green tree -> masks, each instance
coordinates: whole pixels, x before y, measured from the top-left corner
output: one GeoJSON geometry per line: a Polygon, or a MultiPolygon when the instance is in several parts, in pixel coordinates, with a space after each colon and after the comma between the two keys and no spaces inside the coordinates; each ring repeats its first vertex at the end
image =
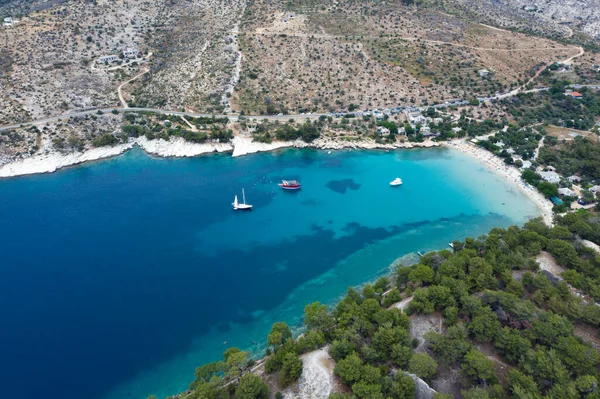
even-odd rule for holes
{"type": "Polygon", "coordinates": [[[428,284],[433,282],[434,275],[434,271],[429,267],[425,265],[419,264],[412,271],[409,275],[409,279],[414,282],[419,282],[423,284],[428,284]]]}
{"type": "Polygon", "coordinates": [[[437,372],[437,364],[434,359],[425,353],[418,353],[413,355],[409,362],[408,371],[427,381],[431,380],[435,376],[437,372]]]}
{"type": "Polygon", "coordinates": [[[461,370],[464,377],[473,384],[486,383],[495,382],[497,378],[495,374],[494,363],[491,359],[489,359],[482,353],[474,349],[472,349],[466,353],[461,365],[461,370]]]}
{"type": "Polygon", "coordinates": [[[292,334],[290,329],[288,325],[284,322],[278,322],[274,323],[270,332],[267,339],[268,345],[277,348],[282,345],[288,340],[292,338],[292,334]]]}
{"type": "Polygon", "coordinates": [[[560,337],[566,337],[573,334],[573,326],[566,318],[555,314],[551,312],[548,312],[540,316],[540,318],[533,323],[533,331],[538,341],[542,344],[548,346],[555,344],[560,337]]]}
{"type": "Polygon", "coordinates": [[[542,386],[546,386],[550,380],[551,383],[558,383],[567,380],[569,377],[569,373],[554,349],[545,350],[543,347],[538,347],[539,349],[535,350],[531,349],[524,354],[519,361],[519,369],[528,374],[534,377],[537,383],[542,386]]]}
{"type": "Polygon", "coordinates": [[[304,323],[307,328],[325,332],[329,331],[334,325],[335,321],[328,311],[326,305],[323,305],[318,302],[315,302],[311,304],[306,306],[304,312],[304,323]]]}
{"type": "Polygon", "coordinates": [[[280,375],[280,385],[284,387],[295,381],[297,381],[302,373],[303,365],[298,355],[292,352],[289,352],[284,356],[280,375]]]}
{"type": "Polygon", "coordinates": [[[406,368],[407,367],[412,356],[412,351],[410,347],[404,345],[398,344],[393,344],[391,352],[391,358],[394,362],[396,364],[402,368],[406,368]]]}
{"type": "Polygon", "coordinates": [[[575,382],[575,386],[578,392],[583,395],[587,395],[593,392],[598,390],[598,382],[596,377],[589,375],[584,375],[577,378],[575,382]]]}
{"type": "Polygon", "coordinates": [[[393,376],[392,383],[390,389],[389,395],[394,399],[411,399],[415,397],[416,390],[415,385],[413,379],[402,372],[398,372],[393,376]]]}
{"type": "Polygon", "coordinates": [[[402,300],[402,296],[400,292],[397,288],[394,288],[384,297],[383,304],[386,308],[390,306],[395,303],[399,302],[402,300]]]}
{"type": "Polygon", "coordinates": [[[381,391],[382,388],[380,384],[370,384],[364,381],[360,381],[352,385],[352,390],[356,397],[363,399],[384,399],[384,395],[381,391]]]}
{"type": "Polygon", "coordinates": [[[478,341],[488,342],[495,338],[499,332],[501,325],[496,315],[489,306],[487,306],[480,309],[473,318],[471,322],[468,326],[469,331],[474,337],[478,341]]]}
{"type": "Polygon", "coordinates": [[[226,350],[223,355],[225,359],[227,377],[230,379],[234,379],[240,376],[242,371],[246,366],[248,362],[248,353],[242,351],[237,348],[233,347],[226,350]]]}
{"type": "Polygon", "coordinates": [[[382,359],[388,360],[391,356],[392,349],[395,344],[399,344],[404,346],[408,346],[410,341],[409,335],[407,331],[399,327],[393,327],[389,328],[382,325],[373,335],[372,342],[374,347],[381,355],[382,359]]]}
{"type": "Polygon", "coordinates": [[[447,364],[451,364],[462,359],[463,357],[472,346],[467,340],[467,332],[463,325],[456,325],[448,328],[446,336],[431,331],[425,334],[425,338],[428,342],[430,347],[443,363],[447,364]]]}
{"type": "Polygon", "coordinates": [[[342,380],[344,384],[350,385],[356,382],[360,381],[362,374],[362,369],[363,363],[359,356],[355,353],[352,353],[342,360],[338,362],[334,370],[334,371],[342,380]]]}
{"type": "Polygon", "coordinates": [[[518,361],[522,354],[527,352],[532,347],[531,343],[527,338],[523,337],[519,331],[507,327],[503,327],[499,332],[494,344],[497,350],[509,361],[514,363],[518,361]]]}
{"type": "Polygon", "coordinates": [[[559,195],[558,194],[558,187],[554,184],[544,181],[539,183],[537,187],[540,192],[547,198],[551,197],[559,195]]]}
{"type": "Polygon", "coordinates": [[[268,399],[269,395],[269,388],[259,376],[249,373],[241,377],[237,388],[235,392],[237,399],[268,399]]]}
{"type": "Polygon", "coordinates": [[[515,398],[520,399],[537,399],[541,398],[540,391],[536,383],[532,377],[527,375],[516,369],[511,369],[508,374],[508,386],[509,390],[515,398]]]}

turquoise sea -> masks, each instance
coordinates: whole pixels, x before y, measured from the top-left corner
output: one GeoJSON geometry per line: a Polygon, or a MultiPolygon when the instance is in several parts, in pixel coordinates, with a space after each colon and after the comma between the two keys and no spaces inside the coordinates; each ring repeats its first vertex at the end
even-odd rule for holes
{"type": "Polygon", "coordinates": [[[466,155],[447,149],[405,150],[390,152],[290,150],[233,158],[226,154],[184,159],[155,159],[136,149],[120,157],[60,171],[53,174],[0,180],[0,321],[0,352],[2,356],[0,379],[3,397],[81,399],[142,399],[153,393],[161,398],[187,388],[197,365],[218,359],[227,346],[237,346],[260,354],[272,322],[282,320],[299,325],[305,303],[316,301],[332,304],[352,285],[359,285],[390,271],[397,259],[416,252],[445,248],[450,241],[483,234],[493,227],[519,224],[540,213],[522,193],[466,155]],[[243,187],[253,212],[233,212],[230,203],[243,187]],[[283,192],[276,184],[283,179],[297,179],[304,185],[300,192],[283,192]],[[399,176],[404,186],[392,188],[388,183],[399,176]]]}

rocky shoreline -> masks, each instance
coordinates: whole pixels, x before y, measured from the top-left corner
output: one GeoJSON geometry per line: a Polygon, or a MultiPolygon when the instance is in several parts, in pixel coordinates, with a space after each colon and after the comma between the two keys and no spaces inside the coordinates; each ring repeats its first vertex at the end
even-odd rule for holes
{"type": "Polygon", "coordinates": [[[217,152],[231,152],[233,157],[237,157],[254,153],[270,151],[282,148],[311,148],[327,150],[356,149],[363,149],[367,150],[380,149],[391,150],[401,148],[427,148],[440,146],[438,142],[381,144],[377,143],[372,140],[359,140],[353,141],[328,138],[320,138],[311,143],[307,143],[300,140],[292,141],[275,141],[271,143],[254,142],[251,137],[236,136],[231,143],[190,143],[179,137],[166,141],[161,139],[149,140],[144,137],[135,138],[126,143],[108,147],[93,148],[82,152],[78,151],[66,154],[52,149],[40,152],[28,158],[0,165],[0,178],[5,178],[32,174],[51,173],[63,168],[83,163],[112,157],[123,154],[135,146],[139,147],[149,154],[162,157],[190,157],[217,152]]]}

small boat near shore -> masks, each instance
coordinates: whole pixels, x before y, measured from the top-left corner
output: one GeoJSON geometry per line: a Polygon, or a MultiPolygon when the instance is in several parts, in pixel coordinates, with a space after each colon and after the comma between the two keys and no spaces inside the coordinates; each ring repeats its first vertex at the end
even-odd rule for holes
{"type": "Polygon", "coordinates": [[[289,180],[291,181],[284,180],[278,185],[283,188],[281,189],[288,190],[297,190],[301,188],[301,186],[299,182],[295,180],[289,180]]]}
{"type": "Polygon", "coordinates": [[[243,199],[243,203],[239,203],[237,195],[234,196],[234,201],[232,204],[234,210],[249,210],[253,209],[251,204],[247,204],[246,201],[244,189],[242,189],[243,199]]]}
{"type": "Polygon", "coordinates": [[[399,186],[403,184],[401,179],[399,178],[395,178],[391,183],[390,181],[390,186],[399,186]]]}

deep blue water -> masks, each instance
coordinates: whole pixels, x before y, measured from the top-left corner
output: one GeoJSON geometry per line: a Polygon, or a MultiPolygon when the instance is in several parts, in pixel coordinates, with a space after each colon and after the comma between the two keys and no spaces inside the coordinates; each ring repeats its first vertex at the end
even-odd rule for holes
{"type": "Polygon", "coordinates": [[[396,258],[415,251],[444,248],[450,240],[483,234],[493,227],[518,224],[538,213],[534,205],[505,182],[468,157],[445,148],[392,152],[336,152],[332,154],[310,150],[292,150],[234,158],[222,154],[189,159],[155,159],[136,149],[120,157],[44,175],[17,178],[0,181],[0,359],[0,381],[3,397],[81,399],[138,399],[154,393],[160,398],[186,388],[193,378],[194,366],[217,359],[229,345],[259,352],[272,322],[282,320],[298,324],[305,304],[317,300],[331,304],[348,288],[386,273],[396,258]],[[240,195],[244,187],[253,212],[232,212],[230,205],[234,194],[240,195]],[[283,192],[276,184],[283,179],[299,179],[304,186],[300,192],[283,192]],[[403,178],[404,186],[392,188],[387,184],[396,177],[403,178]]]}

